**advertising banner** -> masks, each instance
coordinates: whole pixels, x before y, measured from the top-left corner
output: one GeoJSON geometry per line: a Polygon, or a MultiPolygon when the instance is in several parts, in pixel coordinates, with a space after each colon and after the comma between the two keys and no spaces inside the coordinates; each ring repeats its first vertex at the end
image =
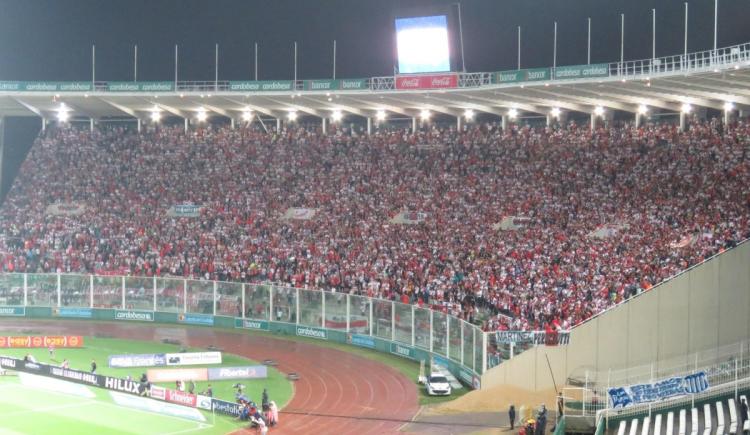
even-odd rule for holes
{"type": "Polygon", "coordinates": [[[406,346],[395,343],[390,343],[390,353],[403,357],[411,359],[416,359],[415,352],[413,348],[409,346],[406,346]]]}
{"type": "Polygon", "coordinates": [[[309,337],[318,339],[327,340],[327,332],[325,329],[312,327],[302,326],[296,326],[296,335],[298,336],[309,337]]]}
{"type": "Polygon", "coordinates": [[[110,392],[109,394],[117,405],[131,408],[153,413],[181,418],[202,422],[206,421],[205,416],[199,410],[173,404],[166,403],[142,397],[136,397],[116,392],[110,392]]]}
{"type": "Polygon", "coordinates": [[[512,83],[534,81],[551,80],[551,68],[536,68],[534,69],[524,69],[509,71],[503,71],[495,73],[495,83],[498,84],[512,83]]]}
{"type": "Polygon", "coordinates": [[[368,82],[367,84],[367,79],[340,79],[339,84],[339,90],[362,90],[369,89],[368,82]]]}
{"type": "Polygon", "coordinates": [[[112,390],[138,395],[141,391],[140,386],[141,388],[141,383],[131,380],[129,380],[107,376],[103,376],[104,380],[104,384],[103,387],[107,389],[112,390]]]}
{"type": "Polygon", "coordinates": [[[211,315],[199,314],[185,313],[178,316],[178,322],[187,324],[207,326],[214,326],[214,317],[211,315]]]}
{"type": "Polygon", "coordinates": [[[222,364],[222,356],[221,352],[186,352],[184,353],[169,353],[165,354],[166,358],[166,365],[170,366],[191,365],[218,364],[222,364]]]}
{"type": "Polygon", "coordinates": [[[542,331],[496,331],[495,337],[498,344],[508,344],[512,343],[519,344],[542,344],[551,345],[568,344],[570,335],[569,331],[554,331],[550,332],[542,331]]]}
{"type": "Polygon", "coordinates": [[[337,90],[339,85],[339,80],[306,80],[304,83],[304,89],[314,91],[324,91],[337,90]]]}
{"type": "Polygon", "coordinates": [[[555,79],[579,79],[593,77],[609,77],[609,65],[605,63],[603,64],[579,65],[556,67],[554,74],[555,79]]]}
{"type": "Polygon", "coordinates": [[[0,307],[0,316],[25,316],[26,312],[25,307],[0,307]]]}
{"type": "Polygon", "coordinates": [[[183,217],[188,218],[195,218],[199,217],[202,207],[198,205],[192,204],[178,204],[173,206],[167,211],[167,215],[169,216],[181,218],[183,217]]]}
{"type": "Polygon", "coordinates": [[[147,370],[147,376],[149,381],[153,383],[169,382],[173,382],[178,380],[183,381],[204,381],[208,380],[207,368],[190,368],[188,369],[151,369],[147,370]]]}
{"type": "Polygon", "coordinates": [[[116,81],[107,83],[107,91],[112,92],[169,92],[174,91],[174,81],[155,81],[133,82],[120,82],[116,81]]]}
{"type": "Polygon", "coordinates": [[[163,366],[167,365],[167,360],[165,354],[129,354],[125,355],[110,355],[108,358],[108,363],[109,367],[123,368],[136,367],[142,367],[163,366]]]}
{"type": "Polygon", "coordinates": [[[0,348],[42,348],[51,346],[60,348],[79,347],[83,347],[83,337],[79,336],[0,336],[0,348]]]}
{"type": "Polygon", "coordinates": [[[212,368],[208,368],[208,380],[211,381],[216,380],[239,379],[260,379],[267,378],[267,366],[259,366],[229,367],[212,368]]]}
{"type": "Polygon", "coordinates": [[[396,76],[396,89],[401,90],[441,89],[444,88],[456,88],[458,85],[458,75],[454,73],[447,74],[416,75],[402,76],[396,76]]]}
{"type": "Polygon", "coordinates": [[[92,82],[36,82],[14,81],[0,81],[0,91],[19,91],[42,92],[77,92],[92,91],[92,82]]]}
{"type": "Polygon", "coordinates": [[[186,406],[192,407],[196,407],[197,399],[196,395],[170,389],[166,389],[166,401],[186,406]]]}
{"type": "Polygon", "coordinates": [[[662,380],[652,384],[638,384],[625,387],[610,388],[608,392],[611,407],[615,408],[656,401],[683,395],[700,393],[709,388],[709,383],[705,372],[700,371],[684,377],[674,377],[662,380]]]}
{"type": "Polygon", "coordinates": [[[166,400],[166,388],[156,385],[151,385],[150,392],[150,397],[154,399],[162,400],[166,400]]]}
{"type": "Polygon", "coordinates": [[[235,328],[248,329],[260,330],[269,331],[269,321],[248,319],[235,318],[235,328]]]}
{"type": "Polygon", "coordinates": [[[104,385],[104,380],[101,376],[87,372],[69,369],[65,369],[53,366],[49,366],[49,374],[54,377],[88,385],[103,387],[104,385]]]}
{"type": "Polygon", "coordinates": [[[196,397],[196,407],[201,409],[210,410],[212,409],[212,398],[208,396],[198,395],[196,397]]]}
{"type": "Polygon", "coordinates": [[[59,308],[53,308],[52,312],[54,316],[74,318],[92,318],[92,308],[65,307],[61,307],[59,308]]]}
{"type": "Polygon", "coordinates": [[[273,80],[269,81],[229,81],[229,90],[232,91],[254,92],[263,91],[289,91],[293,90],[293,81],[286,81],[273,80]]]}
{"type": "Polygon", "coordinates": [[[132,321],[143,321],[154,322],[154,313],[151,311],[122,310],[115,310],[114,315],[115,320],[132,321]]]}
{"type": "Polygon", "coordinates": [[[218,399],[212,397],[212,408],[213,412],[219,413],[235,417],[240,416],[242,408],[239,404],[218,399]]]}
{"type": "Polygon", "coordinates": [[[366,335],[354,334],[347,334],[347,343],[358,346],[367,348],[374,349],[376,345],[374,338],[366,335]]]}

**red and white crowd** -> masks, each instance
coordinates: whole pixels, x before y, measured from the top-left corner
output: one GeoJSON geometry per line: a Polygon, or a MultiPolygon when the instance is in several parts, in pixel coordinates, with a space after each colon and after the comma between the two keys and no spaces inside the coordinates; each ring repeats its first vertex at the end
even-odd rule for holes
{"type": "Polygon", "coordinates": [[[0,211],[0,256],[4,272],[73,272],[182,277],[236,281],[271,281],[293,286],[359,294],[431,306],[473,321],[483,320],[485,329],[566,329],[750,236],[750,124],[741,121],[725,128],[715,122],[694,121],[684,134],[671,125],[623,126],[592,131],[572,125],[557,129],[514,126],[506,132],[483,124],[463,130],[431,128],[413,134],[405,130],[378,131],[370,135],[289,127],[277,134],[249,128],[207,127],[188,131],[168,125],[142,133],[114,128],[91,132],[72,128],[49,129],[34,143],[0,211]],[[186,203],[201,207],[199,217],[171,217],[169,209],[186,203]],[[289,208],[302,208],[301,219],[283,217],[289,208]]]}

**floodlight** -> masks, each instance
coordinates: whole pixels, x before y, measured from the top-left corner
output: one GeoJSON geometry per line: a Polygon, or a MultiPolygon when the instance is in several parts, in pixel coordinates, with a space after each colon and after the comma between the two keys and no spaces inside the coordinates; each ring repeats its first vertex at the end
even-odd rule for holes
{"type": "Polygon", "coordinates": [[[198,121],[201,122],[202,122],[206,121],[208,116],[206,110],[203,108],[199,108],[196,116],[198,121]]]}
{"type": "Polygon", "coordinates": [[[735,107],[733,103],[729,101],[728,101],[724,103],[723,107],[725,111],[730,111],[734,110],[735,107]]]}
{"type": "Polygon", "coordinates": [[[156,123],[160,121],[161,115],[160,111],[156,110],[155,110],[151,112],[151,120],[156,123]]]}
{"type": "Polygon", "coordinates": [[[332,113],[332,119],[336,122],[341,121],[341,120],[343,116],[341,111],[339,110],[334,110],[332,113]]]}
{"type": "Polygon", "coordinates": [[[288,113],[288,117],[289,121],[295,121],[297,118],[297,112],[295,111],[291,111],[288,113]]]}
{"type": "Polygon", "coordinates": [[[687,103],[683,103],[681,107],[681,111],[686,114],[691,112],[692,110],[692,108],[691,104],[687,103]]]}
{"type": "Polygon", "coordinates": [[[427,120],[430,118],[431,114],[429,110],[425,109],[423,109],[420,114],[420,116],[422,119],[423,120],[427,120]]]}
{"type": "Polygon", "coordinates": [[[643,104],[639,105],[637,110],[638,112],[638,114],[643,115],[647,114],[649,110],[647,106],[643,104]]]}
{"type": "Polygon", "coordinates": [[[242,119],[247,122],[251,121],[253,116],[252,111],[248,110],[246,110],[242,112],[242,119]]]}
{"type": "Polygon", "coordinates": [[[518,116],[518,112],[517,109],[513,108],[512,108],[508,110],[508,115],[510,119],[514,119],[518,116]]]}
{"type": "Polygon", "coordinates": [[[561,112],[561,111],[558,107],[554,107],[550,110],[550,114],[555,118],[557,118],[560,116],[561,112]]]}
{"type": "Polygon", "coordinates": [[[376,114],[376,117],[378,121],[383,121],[385,120],[387,116],[385,111],[383,110],[378,110],[376,114]]]}
{"type": "Polygon", "coordinates": [[[605,110],[602,106],[596,106],[594,110],[594,114],[597,116],[601,117],[604,114],[605,110]]]}
{"type": "Polygon", "coordinates": [[[63,123],[68,121],[69,117],[69,112],[66,110],[62,109],[58,111],[57,116],[58,120],[63,123]]]}
{"type": "Polygon", "coordinates": [[[475,115],[473,110],[471,109],[466,109],[464,113],[464,116],[466,120],[470,120],[473,119],[474,115],[475,115]]]}

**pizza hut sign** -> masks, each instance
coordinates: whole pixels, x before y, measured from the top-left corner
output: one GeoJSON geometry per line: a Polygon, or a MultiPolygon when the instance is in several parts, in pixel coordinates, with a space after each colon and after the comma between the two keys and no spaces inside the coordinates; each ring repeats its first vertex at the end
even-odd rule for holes
{"type": "Polygon", "coordinates": [[[396,76],[396,89],[403,90],[437,89],[452,88],[456,88],[458,84],[458,75],[452,73],[450,74],[443,74],[421,75],[415,76],[411,75],[407,76],[396,76]]]}

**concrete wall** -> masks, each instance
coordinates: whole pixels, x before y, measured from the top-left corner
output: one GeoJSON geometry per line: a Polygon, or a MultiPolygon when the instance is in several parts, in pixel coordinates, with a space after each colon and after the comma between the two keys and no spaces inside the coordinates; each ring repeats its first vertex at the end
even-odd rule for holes
{"type": "Polygon", "coordinates": [[[745,243],[683,273],[643,294],[607,311],[572,330],[569,345],[556,347],[538,346],[488,371],[482,378],[483,388],[504,384],[511,384],[534,390],[552,388],[552,382],[544,355],[548,356],[558,385],[569,377],[583,378],[583,373],[603,373],[609,370],[616,370],[634,378],[643,375],[644,366],[653,364],[654,375],[670,374],[676,367],[692,363],[697,352],[704,358],[710,357],[719,347],[750,339],[750,243],[745,243]]]}

